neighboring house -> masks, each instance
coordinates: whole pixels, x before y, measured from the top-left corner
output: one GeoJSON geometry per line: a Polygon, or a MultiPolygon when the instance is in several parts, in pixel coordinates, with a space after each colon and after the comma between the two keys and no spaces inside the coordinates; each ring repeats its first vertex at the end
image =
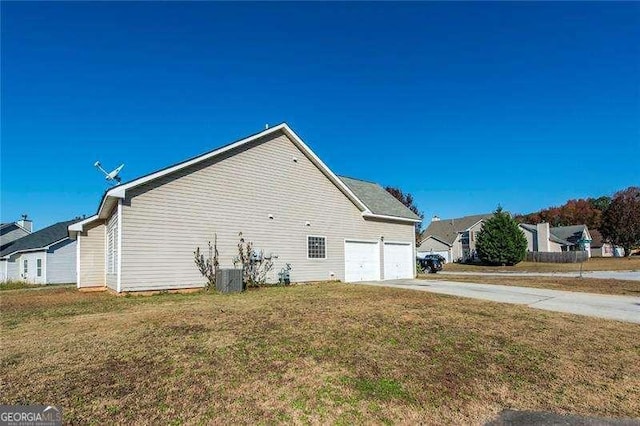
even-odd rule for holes
{"type": "Polygon", "coordinates": [[[492,214],[482,214],[451,219],[441,219],[436,216],[433,217],[430,224],[421,236],[420,243],[417,249],[418,257],[428,254],[438,254],[444,257],[447,262],[460,261],[464,261],[474,257],[476,253],[476,247],[477,235],[480,230],[485,219],[492,217],[492,214]]]}
{"type": "Polygon", "coordinates": [[[232,268],[240,233],[275,264],[268,278],[271,283],[277,281],[277,273],[289,263],[292,267],[290,280],[298,282],[335,279],[353,281],[415,277],[415,225],[420,219],[377,184],[335,175],[285,123],[226,146],[112,188],[104,194],[96,215],[68,227],[70,236],[78,241],[77,288],[106,287],[117,292],[150,291],[204,287],[205,280],[194,265],[194,250],[198,247],[204,250],[216,234],[221,268],[232,268]]]}
{"type": "Polygon", "coordinates": [[[27,218],[27,215],[23,215],[19,221],[15,222],[4,223],[0,224],[0,251],[7,247],[10,243],[31,233],[32,229],[32,221],[27,218]]]}
{"type": "Polygon", "coordinates": [[[532,252],[551,252],[578,251],[585,250],[591,257],[591,249],[590,245],[592,238],[586,225],[578,225],[555,227],[550,228],[548,223],[535,224],[519,224],[527,239],[527,251],[532,252]]]}
{"type": "Polygon", "coordinates": [[[624,248],[620,247],[604,241],[602,234],[596,230],[591,230],[590,232],[592,239],[590,246],[591,250],[591,257],[624,257],[624,248]]]}
{"type": "Polygon", "coordinates": [[[70,221],[60,222],[48,227],[29,234],[12,242],[0,251],[0,268],[2,268],[2,280],[21,280],[38,284],[74,283],[76,279],[76,241],[69,239],[67,227],[80,219],[70,221]]]}
{"type": "MultiPolygon", "coordinates": [[[[23,215],[20,221],[0,224],[0,252],[11,245],[15,241],[31,233],[32,227],[32,220],[27,219],[27,215],[23,215]]],[[[6,280],[7,267],[5,259],[0,258],[0,283],[6,280]]]]}

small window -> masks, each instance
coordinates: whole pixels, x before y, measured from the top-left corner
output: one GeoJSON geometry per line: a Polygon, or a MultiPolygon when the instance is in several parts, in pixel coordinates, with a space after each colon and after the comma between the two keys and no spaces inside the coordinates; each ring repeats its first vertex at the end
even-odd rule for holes
{"type": "Polygon", "coordinates": [[[38,258],[36,262],[37,272],[37,277],[41,277],[42,275],[42,259],[38,258]]]}
{"type": "Polygon", "coordinates": [[[308,236],[308,259],[326,259],[326,238],[319,236],[308,236]]]}
{"type": "Polygon", "coordinates": [[[23,274],[26,276],[28,273],[28,261],[29,260],[25,259],[23,261],[23,274]]]}

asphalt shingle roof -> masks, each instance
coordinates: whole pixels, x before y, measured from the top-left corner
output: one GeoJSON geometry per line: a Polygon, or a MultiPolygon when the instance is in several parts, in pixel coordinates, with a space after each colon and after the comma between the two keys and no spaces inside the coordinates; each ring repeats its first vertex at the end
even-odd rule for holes
{"type": "Polygon", "coordinates": [[[60,222],[25,236],[14,241],[0,252],[0,257],[3,257],[14,252],[42,248],[61,240],[68,236],[68,226],[82,219],[74,219],[69,221],[60,222]]]}
{"type": "Polygon", "coordinates": [[[378,184],[348,177],[338,176],[345,184],[366,206],[373,214],[383,215],[420,220],[418,216],[378,184]]]}
{"type": "Polygon", "coordinates": [[[480,220],[489,218],[493,216],[493,214],[478,214],[480,215],[465,216],[465,217],[450,219],[443,219],[435,221],[432,221],[425,231],[421,235],[422,240],[432,236],[443,242],[451,245],[457,237],[458,233],[464,231],[472,226],[480,220]]]}
{"type": "Polygon", "coordinates": [[[565,240],[574,244],[577,244],[582,237],[583,232],[586,230],[586,225],[573,225],[571,226],[566,226],[556,227],[550,228],[550,233],[561,239],[565,240]]]}
{"type": "MultiPolygon", "coordinates": [[[[552,230],[556,228],[550,228],[549,234],[549,240],[550,240],[556,243],[564,245],[572,245],[572,243],[571,242],[561,238],[554,234],[552,230]]],[[[537,228],[536,225],[530,224],[523,224],[525,223],[519,225],[527,229],[532,232],[537,232],[537,228]]]]}

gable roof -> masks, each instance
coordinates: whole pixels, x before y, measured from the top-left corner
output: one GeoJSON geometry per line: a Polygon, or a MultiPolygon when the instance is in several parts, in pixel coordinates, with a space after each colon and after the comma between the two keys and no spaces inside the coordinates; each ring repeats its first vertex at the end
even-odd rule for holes
{"type": "MultiPolygon", "coordinates": [[[[549,240],[556,243],[563,245],[567,245],[570,246],[574,244],[571,242],[561,238],[551,232],[551,227],[549,234],[549,240]]],[[[537,232],[537,228],[536,225],[530,224],[521,223],[519,226],[533,233],[537,232]]]]}
{"type": "Polygon", "coordinates": [[[450,245],[454,243],[459,233],[464,231],[470,228],[481,220],[489,218],[493,216],[492,212],[491,214],[484,214],[474,215],[451,219],[443,219],[435,221],[432,221],[425,231],[421,234],[421,240],[425,240],[429,237],[433,237],[450,245]]]}
{"type": "MultiPolygon", "coordinates": [[[[415,218],[403,212],[403,216],[388,215],[372,212],[368,206],[336,175],[331,171],[286,123],[281,124],[197,156],[124,183],[114,186],[104,193],[96,214],[73,228],[69,228],[69,232],[81,232],[83,225],[97,219],[106,219],[109,213],[118,200],[125,198],[127,190],[136,187],[223,154],[234,149],[241,147],[259,139],[280,132],[286,135],[301,152],[349,199],[361,210],[363,217],[367,217],[383,219],[389,219],[412,222],[420,222],[419,218],[415,218]]],[[[373,202],[373,196],[371,201],[379,209],[379,200],[373,202]]]]}
{"type": "Polygon", "coordinates": [[[585,231],[589,235],[586,225],[573,225],[569,226],[563,226],[550,228],[550,233],[554,235],[559,238],[569,242],[573,244],[577,244],[580,239],[582,239],[582,235],[585,231]]]}
{"type": "Polygon", "coordinates": [[[452,245],[452,243],[447,243],[449,242],[445,241],[439,237],[435,235],[429,235],[425,237],[423,233],[423,237],[420,242],[420,246],[419,247],[426,241],[431,238],[436,240],[441,243],[442,243],[451,247],[452,245]]]}
{"type": "Polygon", "coordinates": [[[342,176],[338,176],[346,185],[366,206],[373,214],[411,219],[421,220],[419,216],[409,209],[377,183],[342,176]]]}
{"type": "Polygon", "coordinates": [[[26,232],[29,233],[31,232],[16,222],[8,222],[6,223],[1,223],[0,226],[0,230],[3,230],[11,226],[15,226],[16,228],[21,229],[26,232]]]}
{"type": "Polygon", "coordinates": [[[27,235],[12,242],[0,252],[0,257],[5,257],[17,252],[37,250],[38,249],[45,249],[55,243],[68,238],[68,226],[80,220],[81,219],[75,219],[68,221],[60,222],[27,235]]]}

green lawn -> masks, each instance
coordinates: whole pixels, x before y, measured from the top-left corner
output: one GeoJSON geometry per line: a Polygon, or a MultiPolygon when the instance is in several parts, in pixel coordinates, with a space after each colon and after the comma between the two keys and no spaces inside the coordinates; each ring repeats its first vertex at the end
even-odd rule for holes
{"type": "Polygon", "coordinates": [[[143,297],[117,297],[104,293],[81,293],[69,288],[3,291],[0,296],[2,333],[0,381],[0,404],[53,404],[63,406],[65,423],[297,423],[378,423],[481,424],[505,408],[538,410],[604,416],[639,416],[640,408],[640,326],[629,324],[406,290],[328,283],[264,289],[236,295],[172,294],[143,297]]]}

